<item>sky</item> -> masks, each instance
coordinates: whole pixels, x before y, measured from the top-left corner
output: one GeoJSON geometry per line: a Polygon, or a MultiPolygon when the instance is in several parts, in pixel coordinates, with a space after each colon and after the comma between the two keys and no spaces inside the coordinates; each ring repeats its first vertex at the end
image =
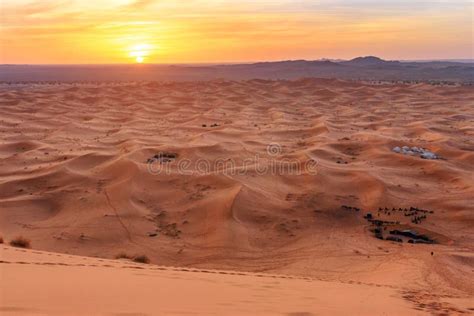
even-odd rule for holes
{"type": "Polygon", "coordinates": [[[0,0],[0,64],[63,64],[152,63],[209,63],[265,61],[297,59],[306,59],[310,60],[324,58],[347,59],[359,56],[375,55],[387,59],[473,59],[474,42],[473,33],[474,0],[312,0],[242,0],[236,1],[218,0],[38,0],[0,0]]]}

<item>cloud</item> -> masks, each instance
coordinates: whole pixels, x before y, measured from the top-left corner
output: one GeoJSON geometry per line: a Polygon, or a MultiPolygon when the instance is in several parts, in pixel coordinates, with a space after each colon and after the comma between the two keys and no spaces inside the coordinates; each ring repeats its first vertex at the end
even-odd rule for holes
{"type": "MultiPolygon", "coordinates": [[[[103,56],[120,56],[127,47],[139,43],[149,43],[161,48],[161,58],[178,56],[185,61],[205,60],[212,61],[218,56],[220,60],[230,60],[257,59],[267,53],[284,58],[305,57],[316,51],[330,57],[339,57],[343,54],[356,55],[355,48],[362,52],[362,47],[378,47],[389,44],[404,52],[399,58],[410,58],[411,53],[426,52],[426,58],[438,49],[459,57],[473,53],[464,47],[472,47],[472,2],[457,0],[450,1],[396,0],[377,1],[373,0],[233,0],[165,0],[58,0],[3,0],[0,21],[2,36],[9,44],[4,46],[5,56],[28,56],[39,46],[44,47],[34,58],[54,62],[60,52],[73,43],[78,56],[85,60],[92,59],[99,54],[103,56]]],[[[314,58],[323,57],[315,53],[314,58]]]]}
{"type": "Polygon", "coordinates": [[[156,3],[156,1],[152,0],[136,0],[130,4],[124,5],[124,9],[130,9],[137,10],[144,9],[150,5],[154,3],[156,3]]]}

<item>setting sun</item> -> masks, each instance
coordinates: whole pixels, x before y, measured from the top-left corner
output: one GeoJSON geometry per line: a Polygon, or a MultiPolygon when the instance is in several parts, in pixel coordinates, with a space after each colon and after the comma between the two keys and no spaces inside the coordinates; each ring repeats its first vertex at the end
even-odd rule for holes
{"type": "Polygon", "coordinates": [[[151,53],[152,48],[151,45],[147,44],[138,44],[133,46],[129,49],[130,51],[129,55],[135,59],[136,63],[143,63],[145,59],[145,57],[148,57],[151,53]]]}

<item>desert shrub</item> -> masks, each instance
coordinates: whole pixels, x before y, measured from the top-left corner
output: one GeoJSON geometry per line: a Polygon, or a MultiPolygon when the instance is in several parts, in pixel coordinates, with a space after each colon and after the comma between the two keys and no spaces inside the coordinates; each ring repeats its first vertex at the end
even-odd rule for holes
{"type": "Polygon", "coordinates": [[[14,239],[10,241],[10,245],[15,247],[24,248],[29,248],[31,247],[31,243],[30,240],[22,236],[19,236],[14,239]]]}
{"type": "Polygon", "coordinates": [[[135,256],[133,259],[133,261],[140,263],[144,263],[146,264],[150,263],[150,259],[145,255],[138,255],[140,256],[135,256]]]}
{"type": "Polygon", "coordinates": [[[122,252],[118,253],[115,257],[117,259],[132,259],[133,257],[129,255],[124,252],[122,252]]]}

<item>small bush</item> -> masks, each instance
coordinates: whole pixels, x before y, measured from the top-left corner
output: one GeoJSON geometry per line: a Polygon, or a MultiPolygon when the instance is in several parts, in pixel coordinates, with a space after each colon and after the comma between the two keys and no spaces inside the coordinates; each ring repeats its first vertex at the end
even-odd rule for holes
{"type": "Polygon", "coordinates": [[[29,248],[31,247],[31,243],[30,240],[22,236],[20,236],[10,241],[10,245],[14,247],[25,248],[29,248]]]}
{"type": "Polygon", "coordinates": [[[124,252],[121,252],[114,257],[117,259],[132,259],[133,257],[129,255],[124,252]]]}
{"type": "Polygon", "coordinates": [[[141,255],[139,256],[135,256],[133,259],[134,263],[135,262],[141,263],[148,264],[150,263],[150,259],[145,255],[141,255]]]}

